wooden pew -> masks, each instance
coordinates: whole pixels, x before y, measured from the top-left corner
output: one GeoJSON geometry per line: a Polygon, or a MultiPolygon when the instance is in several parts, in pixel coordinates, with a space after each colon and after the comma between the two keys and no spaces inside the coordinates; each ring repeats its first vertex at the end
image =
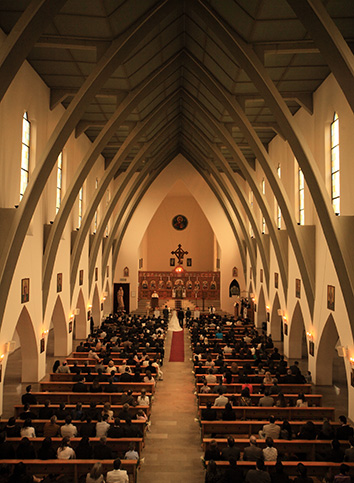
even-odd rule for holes
{"type": "MultiPolygon", "coordinates": [[[[198,406],[205,406],[209,402],[213,403],[218,395],[217,393],[211,393],[205,394],[199,393],[197,394],[198,402],[198,406]]],[[[309,406],[315,406],[320,407],[322,402],[322,394],[306,394],[306,401],[308,401],[309,406]]],[[[260,398],[264,395],[260,394],[251,394],[250,396],[253,405],[258,405],[260,398]]],[[[229,398],[236,397],[240,397],[242,394],[232,393],[225,393],[224,395],[229,398]]],[[[294,394],[284,394],[285,400],[295,399],[294,394]]],[[[276,402],[277,399],[277,395],[271,395],[276,402]]]]}
{"type": "MultiPolygon", "coordinates": [[[[51,391],[49,392],[32,392],[32,394],[36,396],[38,403],[44,403],[45,400],[49,399],[52,403],[57,404],[61,403],[70,404],[75,404],[79,402],[86,404],[92,401],[99,405],[101,405],[106,402],[109,402],[113,405],[120,404],[122,392],[114,393],[94,393],[86,392],[88,393],[63,392],[59,392],[51,391]]],[[[151,397],[151,392],[146,394],[151,397]]]]}
{"type": "MultiPolygon", "coordinates": [[[[305,465],[307,469],[307,475],[321,478],[324,476],[325,471],[329,469],[332,470],[332,474],[334,475],[339,473],[341,463],[325,462],[317,462],[301,461],[305,465]]],[[[283,461],[284,472],[291,476],[297,475],[297,466],[300,461],[283,461]]],[[[238,461],[237,465],[246,472],[250,469],[255,469],[256,465],[256,462],[238,461]]],[[[275,472],[275,461],[266,461],[265,464],[266,468],[270,474],[275,472]]],[[[229,466],[229,462],[225,461],[216,461],[217,467],[221,471],[229,466]]],[[[353,475],[354,473],[354,463],[346,463],[350,469],[350,474],[353,475]]]]}
{"type": "MultiPolygon", "coordinates": [[[[107,444],[117,455],[117,457],[123,458],[126,451],[128,451],[130,443],[135,443],[135,447],[140,456],[143,449],[143,438],[134,438],[130,437],[128,438],[107,438],[107,444]]],[[[41,446],[44,439],[43,437],[30,438],[31,443],[32,442],[37,453],[41,446]]],[[[62,437],[53,437],[51,438],[54,449],[57,450],[62,440],[62,437]]],[[[17,448],[22,438],[18,437],[19,438],[9,438],[5,439],[12,444],[15,449],[17,448]]],[[[74,451],[81,440],[81,437],[75,437],[70,439],[70,443],[74,451]]],[[[100,442],[100,438],[94,437],[90,437],[90,443],[94,446],[100,442]]]]}
{"type": "MultiPolygon", "coordinates": [[[[306,440],[294,439],[290,440],[278,439],[274,439],[274,446],[278,451],[279,454],[284,453],[292,454],[297,453],[306,453],[308,461],[314,461],[316,453],[323,453],[331,447],[331,440],[306,440]]],[[[227,448],[227,438],[204,438],[202,442],[202,446],[204,454],[211,441],[217,441],[219,449],[227,448]]],[[[243,454],[244,448],[249,447],[249,439],[235,439],[235,444],[243,454]]],[[[257,439],[257,446],[263,449],[266,445],[265,439],[257,439]]],[[[339,441],[344,450],[350,446],[349,441],[339,441]]]]}
{"type": "MultiPolygon", "coordinates": [[[[296,395],[301,393],[306,394],[310,394],[312,391],[312,384],[278,384],[278,386],[283,393],[296,395]]],[[[227,389],[227,393],[240,393],[242,388],[242,383],[223,384],[227,389]]],[[[259,392],[261,384],[252,384],[254,392],[259,392]]],[[[201,383],[196,383],[197,393],[199,393],[201,388],[204,385],[201,383]]],[[[213,390],[217,383],[211,383],[207,385],[213,390]]],[[[265,384],[264,386],[267,388],[271,388],[273,384],[265,384]]]]}
{"type": "MultiPolygon", "coordinates": [[[[139,409],[142,409],[149,419],[151,412],[151,406],[144,406],[138,405],[136,406],[129,406],[129,412],[132,418],[136,415],[139,409]]],[[[111,404],[111,409],[114,413],[115,416],[122,410],[123,406],[122,404],[111,404]]],[[[14,405],[14,415],[17,419],[23,411],[23,405],[14,405]]],[[[31,409],[37,414],[40,407],[43,407],[43,405],[31,405],[31,409]]],[[[75,404],[67,404],[65,409],[71,410],[75,408],[75,404]]],[[[59,409],[59,405],[51,404],[50,407],[54,409],[59,409]]],[[[88,409],[90,405],[86,404],[83,404],[83,410],[88,409]]],[[[103,404],[98,404],[96,409],[103,409],[103,404]]]]}
{"type": "MultiPolygon", "coordinates": [[[[49,420],[41,420],[37,419],[32,421],[32,426],[35,430],[37,435],[43,435],[43,430],[44,424],[49,420]]],[[[139,430],[144,437],[146,430],[146,426],[147,426],[145,422],[141,420],[131,420],[132,424],[139,430]]],[[[80,435],[80,427],[86,422],[79,420],[72,420],[72,424],[76,426],[80,435]]],[[[2,419],[0,422],[1,427],[4,428],[8,420],[2,419]]],[[[25,421],[16,419],[16,424],[21,427],[25,421]]],[[[65,424],[65,420],[57,420],[56,423],[60,426],[65,424]]],[[[124,424],[124,420],[121,420],[121,423],[124,424]]],[[[96,421],[91,421],[94,422],[96,421]]],[[[112,424],[114,423],[109,423],[112,424]]]]}
{"type": "MultiPolygon", "coordinates": [[[[242,420],[228,422],[224,421],[205,421],[203,420],[200,422],[201,428],[202,439],[211,434],[216,435],[238,435],[240,434],[250,436],[257,433],[262,429],[264,425],[269,423],[269,420],[256,420],[240,421],[242,420]]],[[[302,420],[291,420],[291,424],[293,431],[297,433],[306,422],[302,420]]],[[[324,421],[318,421],[312,420],[315,426],[319,431],[324,421]]],[[[331,422],[331,426],[336,430],[341,424],[337,422],[331,422]]],[[[275,423],[281,426],[283,421],[279,420],[275,423]]]]}
{"type": "MultiPolygon", "coordinates": [[[[49,375],[50,377],[50,381],[55,382],[70,382],[74,385],[73,377],[77,374],[73,373],[51,373],[49,375]]],[[[92,371],[90,375],[94,377],[99,375],[97,374],[99,373],[93,372],[92,371]]],[[[141,379],[146,375],[145,371],[140,373],[141,379]]],[[[108,378],[111,374],[105,373],[103,374],[107,376],[108,378]]],[[[85,377],[85,373],[81,373],[81,376],[85,377]]],[[[123,373],[116,373],[117,376],[119,376],[123,373]]],[[[93,383],[88,383],[91,384],[93,383]]]]}
{"type": "MultiPolygon", "coordinates": [[[[96,460],[81,460],[77,459],[69,460],[24,460],[29,473],[38,476],[53,474],[67,475],[73,477],[75,483],[79,483],[79,478],[88,473],[96,462],[101,462],[103,466],[104,472],[111,471],[113,468],[113,460],[104,460],[100,461],[96,460]]],[[[134,460],[122,460],[121,469],[127,470],[130,483],[135,483],[136,481],[138,461],[134,460]]],[[[0,460],[0,464],[12,466],[23,461],[15,459],[17,460],[0,460]]]]}
{"type": "MultiPolygon", "coordinates": [[[[248,377],[251,384],[261,384],[263,380],[264,376],[263,375],[255,374],[251,374],[246,377],[248,377]]],[[[208,374],[206,371],[204,374],[195,374],[195,378],[197,382],[198,383],[202,383],[204,379],[208,374]]],[[[232,375],[232,382],[235,383],[239,382],[239,377],[241,377],[237,374],[233,374],[235,375],[232,375]]],[[[223,378],[223,374],[219,373],[216,373],[212,375],[215,375],[218,381],[221,381],[223,378]]],[[[274,373],[271,377],[275,377],[274,373]]],[[[304,385],[302,384],[296,384],[299,385],[304,385]]]]}
{"type": "MultiPolygon", "coordinates": [[[[132,382],[116,382],[115,385],[120,392],[130,390],[137,392],[141,391],[141,389],[145,388],[146,392],[153,393],[155,392],[155,383],[140,382],[142,383],[132,382]]],[[[41,392],[45,391],[52,392],[71,392],[73,384],[73,382],[63,381],[44,381],[40,382],[41,392]]],[[[100,384],[103,388],[110,383],[107,382],[101,382],[100,384]]],[[[92,383],[83,383],[87,386],[88,390],[92,383]]],[[[87,394],[95,394],[93,393],[87,392],[87,394]]]]}
{"type": "MultiPolygon", "coordinates": [[[[286,419],[290,421],[294,419],[297,420],[318,420],[322,419],[335,420],[335,407],[270,407],[248,406],[234,406],[233,411],[235,412],[237,420],[252,419],[258,420],[263,419],[268,419],[272,414],[275,418],[283,420],[286,419]]],[[[221,419],[224,407],[213,406],[212,408],[216,410],[218,419],[221,419]]],[[[203,406],[199,406],[199,416],[201,419],[201,411],[206,408],[203,406]]]]}

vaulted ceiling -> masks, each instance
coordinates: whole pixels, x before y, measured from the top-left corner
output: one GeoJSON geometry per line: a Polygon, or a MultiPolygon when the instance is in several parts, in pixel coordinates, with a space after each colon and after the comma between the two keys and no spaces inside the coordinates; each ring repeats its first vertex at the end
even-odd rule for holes
{"type": "MultiPolygon", "coordinates": [[[[37,161],[36,169],[13,221],[1,259],[0,311],[2,294],[6,294],[9,286],[5,274],[12,273],[35,207],[59,153],[73,131],[78,136],[85,134],[92,142],[92,147],[68,189],[66,198],[54,222],[44,258],[44,286],[48,287],[53,261],[63,228],[78,192],[99,154],[105,158],[106,171],[99,197],[104,193],[104,187],[114,175],[140,173],[141,197],[148,187],[147,176],[153,179],[176,154],[182,153],[201,175],[211,174],[210,186],[221,203],[228,201],[238,217],[233,195],[238,195],[253,226],[264,264],[268,264],[254,218],[244,202],[244,194],[236,182],[235,172],[247,180],[263,213],[278,259],[283,286],[287,288],[287,267],[271,213],[253,180],[253,170],[256,157],[261,165],[282,211],[288,234],[297,258],[310,308],[314,305],[314,282],[310,261],[282,184],[276,177],[267,151],[269,143],[277,133],[288,141],[305,175],[338,273],[349,312],[354,313],[354,271],[348,258],[347,241],[341,238],[325,188],[312,154],[292,116],[301,107],[312,113],[314,92],[330,72],[334,74],[350,106],[354,111],[354,64],[352,50],[354,43],[354,2],[349,0],[188,0],[0,0],[0,27],[8,37],[1,48],[0,67],[0,101],[24,60],[28,61],[50,89],[50,109],[62,103],[66,110],[37,161]],[[234,191],[231,195],[220,173],[226,174],[234,191]]],[[[76,248],[78,252],[99,200],[91,203],[76,248]]],[[[254,249],[243,232],[251,256],[254,249]]],[[[75,256],[72,268],[72,282],[76,275],[75,256]]],[[[244,221],[239,217],[240,226],[246,227],[244,221]]]]}

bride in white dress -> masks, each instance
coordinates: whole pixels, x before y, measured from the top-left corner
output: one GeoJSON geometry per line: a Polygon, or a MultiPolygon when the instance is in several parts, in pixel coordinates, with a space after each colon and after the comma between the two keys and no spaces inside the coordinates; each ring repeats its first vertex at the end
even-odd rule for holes
{"type": "Polygon", "coordinates": [[[168,328],[169,331],[181,331],[184,329],[182,329],[178,320],[176,311],[174,310],[173,309],[172,316],[169,323],[168,328]]]}

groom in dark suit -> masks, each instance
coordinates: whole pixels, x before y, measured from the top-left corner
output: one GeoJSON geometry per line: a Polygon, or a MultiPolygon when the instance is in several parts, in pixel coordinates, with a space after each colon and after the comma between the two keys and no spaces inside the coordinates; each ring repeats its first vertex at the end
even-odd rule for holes
{"type": "Polygon", "coordinates": [[[181,328],[183,328],[184,320],[184,312],[182,308],[181,307],[178,311],[177,315],[181,328]]]}

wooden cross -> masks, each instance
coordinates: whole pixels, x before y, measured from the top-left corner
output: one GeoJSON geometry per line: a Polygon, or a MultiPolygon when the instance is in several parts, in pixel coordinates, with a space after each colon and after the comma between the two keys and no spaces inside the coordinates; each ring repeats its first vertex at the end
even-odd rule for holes
{"type": "Polygon", "coordinates": [[[185,251],[181,248],[181,244],[178,244],[178,248],[174,251],[171,251],[171,254],[175,255],[177,257],[179,265],[183,263],[183,257],[188,254],[188,251],[185,251]]]}

